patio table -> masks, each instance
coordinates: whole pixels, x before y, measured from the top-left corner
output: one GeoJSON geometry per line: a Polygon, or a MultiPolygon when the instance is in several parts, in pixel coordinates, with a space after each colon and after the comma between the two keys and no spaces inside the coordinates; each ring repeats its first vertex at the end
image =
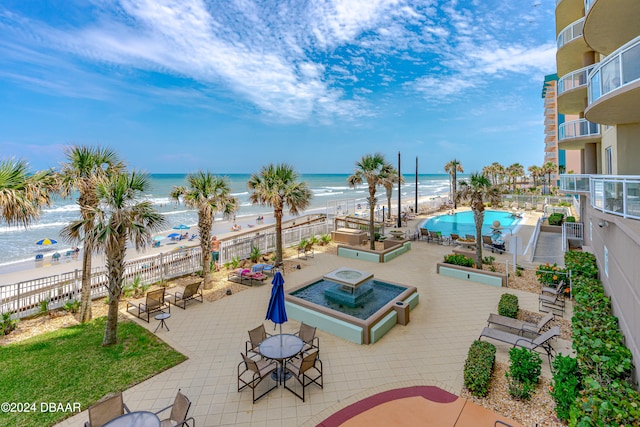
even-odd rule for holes
{"type": "Polygon", "coordinates": [[[266,358],[274,360],[278,362],[278,368],[272,375],[274,379],[281,383],[283,382],[285,373],[284,366],[284,361],[300,353],[304,345],[302,339],[297,336],[290,334],[279,334],[266,338],[259,346],[259,353],[266,358]]]}
{"type": "Polygon", "coordinates": [[[111,420],[102,426],[104,427],[158,427],[161,425],[158,416],[152,412],[146,411],[133,411],[135,412],[126,413],[118,417],[111,420]]]}

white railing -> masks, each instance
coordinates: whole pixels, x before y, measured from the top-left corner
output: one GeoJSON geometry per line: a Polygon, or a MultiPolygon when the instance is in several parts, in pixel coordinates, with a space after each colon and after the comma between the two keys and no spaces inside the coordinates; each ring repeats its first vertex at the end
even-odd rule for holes
{"type": "Polygon", "coordinates": [[[562,247],[564,253],[568,250],[568,239],[584,240],[583,227],[583,223],[579,222],[564,222],[562,226],[562,247]]]}
{"type": "Polygon", "coordinates": [[[597,0],[584,0],[585,10],[585,14],[588,11],[597,0]]]}
{"type": "Polygon", "coordinates": [[[588,74],[595,68],[595,64],[587,66],[572,72],[560,78],[558,82],[558,96],[565,92],[574,89],[581,87],[587,87],[588,78],[588,74]]]}
{"type": "Polygon", "coordinates": [[[559,141],[576,138],[591,136],[600,135],[600,128],[599,124],[590,122],[584,118],[563,123],[559,127],[558,137],[559,141]]]}
{"type": "Polygon", "coordinates": [[[603,212],[628,218],[640,219],[640,176],[592,175],[590,178],[590,202],[592,207],[603,212]]]}
{"type": "Polygon", "coordinates": [[[589,104],[593,103],[603,96],[619,88],[640,80],[640,35],[611,54],[602,61],[598,63],[588,76],[588,100],[589,104]]]}
{"type": "Polygon", "coordinates": [[[590,192],[590,181],[589,179],[591,175],[585,174],[562,174],[560,177],[560,183],[559,187],[561,191],[568,192],[582,192],[586,193],[590,192]]]}
{"type": "Polygon", "coordinates": [[[540,216],[537,220],[535,228],[530,240],[530,249],[531,249],[529,262],[533,262],[535,255],[536,248],[542,222],[542,218],[540,216]]]}
{"type": "Polygon", "coordinates": [[[557,48],[559,49],[566,44],[577,38],[582,37],[583,33],[584,17],[572,23],[563,29],[559,34],[557,38],[557,48]]]}

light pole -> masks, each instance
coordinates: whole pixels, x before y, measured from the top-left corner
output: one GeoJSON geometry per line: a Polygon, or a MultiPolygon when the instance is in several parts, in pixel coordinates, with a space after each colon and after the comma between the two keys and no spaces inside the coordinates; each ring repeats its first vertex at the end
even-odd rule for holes
{"type": "Polygon", "coordinates": [[[401,155],[399,150],[398,155],[398,205],[397,224],[397,228],[401,228],[402,226],[401,209],[401,178],[400,180],[401,174],[401,155]]]}

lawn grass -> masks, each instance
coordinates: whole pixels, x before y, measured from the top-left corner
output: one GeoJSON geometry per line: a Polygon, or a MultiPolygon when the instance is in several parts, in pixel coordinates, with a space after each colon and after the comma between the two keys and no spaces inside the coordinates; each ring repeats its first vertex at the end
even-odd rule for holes
{"type": "Polygon", "coordinates": [[[23,426],[42,426],[54,424],[78,412],[42,412],[41,402],[52,402],[65,405],[79,403],[82,411],[107,394],[124,390],[186,360],[186,356],[177,352],[144,328],[130,321],[121,321],[118,326],[118,344],[106,348],[101,346],[107,317],[102,317],[85,324],[78,325],[43,334],[18,343],[0,347],[0,394],[2,402],[35,403],[35,412],[0,412],[0,425],[23,426]]]}

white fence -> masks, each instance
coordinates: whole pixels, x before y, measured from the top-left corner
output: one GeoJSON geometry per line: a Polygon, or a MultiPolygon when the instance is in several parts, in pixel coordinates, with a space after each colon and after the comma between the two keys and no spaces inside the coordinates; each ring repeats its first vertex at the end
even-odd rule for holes
{"type": "Polygon", "coordinates": [[[568,240],[572,239],[584,241],[583,227],[583,223],[570,223],[564,222],[562,226],[562,244],[563,252],[566,252],[568,249],[568,240]]]}

